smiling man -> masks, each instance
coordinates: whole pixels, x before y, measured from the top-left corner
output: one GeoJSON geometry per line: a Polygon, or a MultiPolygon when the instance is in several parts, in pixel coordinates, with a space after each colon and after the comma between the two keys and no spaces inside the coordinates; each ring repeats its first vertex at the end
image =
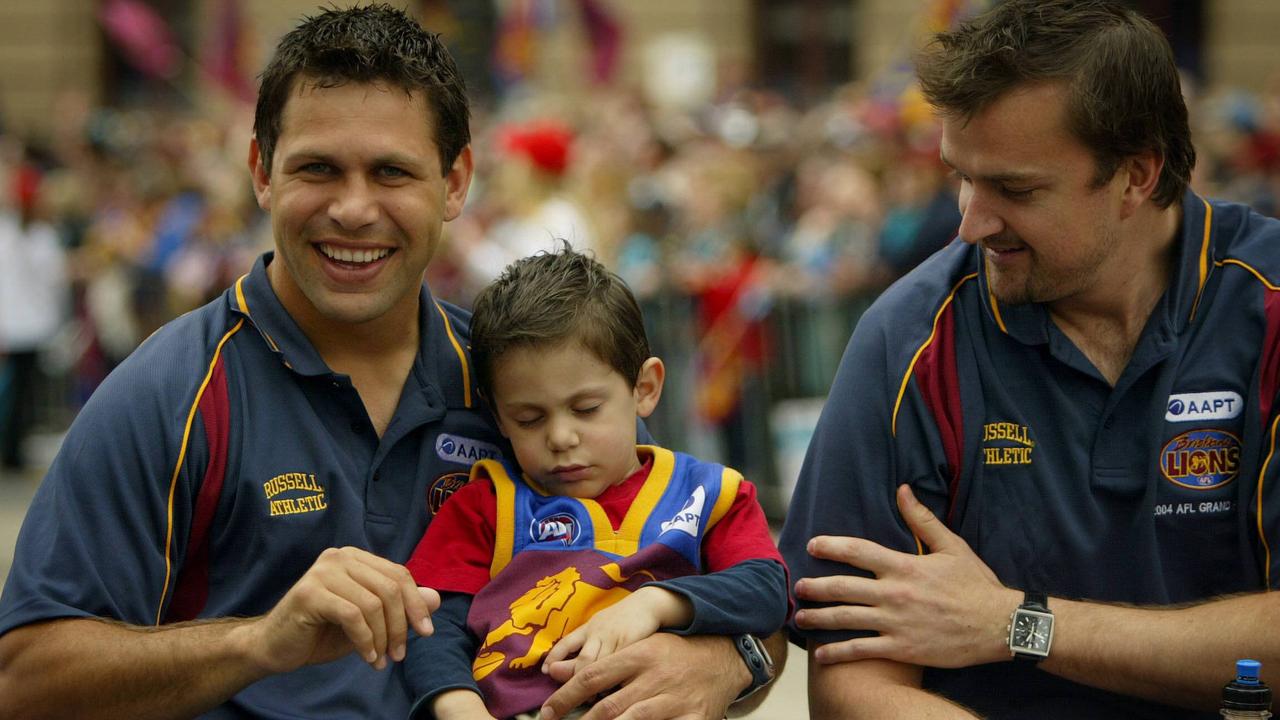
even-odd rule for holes
{"type": "Polygon", "coordinates": [[[285,36],[263,75],[248,163],[258,201],[271,215],[277,251],[265,255],[220,299],[163,327],[110,376],[79,415],[26,517],[0,610],[0,705],[17,717],[238,717],[405,716],[409,700],[400,674],[386,667],[404,656],[409,629],[428,634],[438,596],[418,588],[396,559],[405,559],[440,501],[436,487],[454,489],[470,461],[433,450],[442,438],[500,452],[501,438],[475,396],[466,354],[467,313],[433,299],[422,280],[446,221],[459,215],[472,173],[466,90],[443,44],[402,12],[385,6],[323,11],[285,36]]]}
{"type": "Polygon", "coordinates": [[[1268,673],[1279,670],[1280,575],[1280,463],[1274,460],[1280,391],[1280,223],[1237,205],[1206,201],[1187,189],[1195,157],[1172,53],[1160,31],[1134,12],[1100,0],[1007,0],[959,29],[939,35],[919,59],[920,84],[944,122],[940,153],[960,181],[960,238],[888,290],[859,321],[804,464],[780,545],[798,583],[794,637],[809,647],[813,717],[1210,718],[1238,657],[1259,657],[1268,673]]]}

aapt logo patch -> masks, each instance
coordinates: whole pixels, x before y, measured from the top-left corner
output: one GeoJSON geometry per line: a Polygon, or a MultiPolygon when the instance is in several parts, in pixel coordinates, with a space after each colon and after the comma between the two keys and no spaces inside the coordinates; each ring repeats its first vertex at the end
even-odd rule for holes
{"type": "Polygon", "coordinates": [[[445,501],[455,492],[469,482],[469,472],[454,472],[440,475],[427,488],[427,504],[429,516],[434,517],[439,511],[445,501]]]}
{"type": "Polygon", "coordinates": [[[693,537],[697,537],[700,522],[705,503],[706,492],[703,486],[699,485],[680,510],[668,521],[663,522],[660,527],[662,533],[674,530],[683,532],[693,537]]]}
{"type": "Polygon", "coordinates": [[[1244,406],[1243,398],[1234,391],[1207,392],[1174,394],[1169,397],[1165,419],[1169,422],[1180,422],[1231,419],[1240,415],[1244,406]]]}
{"type": "Polygon", "coordinates": [[[577,540],[580,534],[580,526],[576,518],[572,514],[560,512],[544,518],[536,518],[532,521],[530,529],[531,538],[536,542],[560,541],[566,546],[570,545],[577,540]]]}
{"type": "Polygon", "coordinates": [[[1198,429],[1185,432],[1173,438],[1162,449],[1160,457],[1161,471],[1169,481],[1181,487],[1198,490],[1205,490],[1221,487],[1233,481],[1238,474],[1241,443],[1238,437],[1229,432],[1215,429],[1198,429]]]}
{"type": "Polygon", "coordinates": [[[491,443],[464,436],[442,433],[436,438],[435,449],[438,457],[446,461],[458,463],[469,466],[478,460],[489,459],[502,459],[501,448],[491,443]]]}

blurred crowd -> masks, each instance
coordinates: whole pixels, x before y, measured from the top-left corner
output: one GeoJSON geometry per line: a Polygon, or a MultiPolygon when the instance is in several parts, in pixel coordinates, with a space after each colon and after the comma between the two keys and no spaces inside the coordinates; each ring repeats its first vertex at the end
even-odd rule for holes
{"type": "MultiPolygon", "coordinates": [[[[849,85],[814,107],[799,109],[771,92],[741,89],[699,109],[659,110],[635,94],[597,91],[586,103],[539,95],[511,98],[499,108],[479,108],[472,124],[477,170],[465,213],[450,225],[427,279],[436,296],[464,305],[511,260],[565,241],[593,251],[627,280],[645,305],[655,348],[673,367],[674,386],[654,423],[655,434],[674,444],[701,431],[716,445],[708,451],[767,481],[771,476],[769,409],[790,398],[822,397],[858,313],[889,283],[950,240],[959,224],[954,182],[937,159],[938,127],[913,90],[849,85]]],[[[31,425],[63,423],[109,371],[161,323],[214,298],[271,245],[269,222],[254,202],[245,163],[252,109],[233,105],[191,112],[95,107],[68,96],[40,138],[0,137],[0,381],[0,434],[6,466],[22,464],[20,437],[31,425]]],[[[1193,187],[1204,195],[1247,202],[1268,215],[1280,213],[1280,88],[1280,82],[1260,94],[1226,89],[1189,90],[1199,161],[1193,187]]]]}

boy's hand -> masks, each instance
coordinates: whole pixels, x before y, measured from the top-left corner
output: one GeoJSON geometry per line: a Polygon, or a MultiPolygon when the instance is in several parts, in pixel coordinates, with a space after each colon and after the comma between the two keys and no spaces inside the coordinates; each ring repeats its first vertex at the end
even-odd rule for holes
{"type": "Polygon", "coordinates": [[[431,714],[437,720],[495,720],[487,710],[480,695],[469,689],[458,688],[444,691],[435,697],[432,701],[431,714]]]}
{"type": "Polygon", "coordinates": [[[693,613],[692,604],[683,596],[656,586],[645,586],[613,605],[596,613],[590,620],[561,639],[546,656],[542,668],[544,673],[550,672],[553,666],[562,663],[571,666],[574,673],[599,658],[605,657],[653,634],[663,627],[682,627],[691,622],[693,613]],[[576,659],[567,659],[576,652],[576,659]]]}

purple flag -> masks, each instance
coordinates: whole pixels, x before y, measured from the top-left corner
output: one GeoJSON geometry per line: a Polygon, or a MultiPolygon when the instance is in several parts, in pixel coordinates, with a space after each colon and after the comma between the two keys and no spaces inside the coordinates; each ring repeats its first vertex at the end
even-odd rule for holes
{"type": "Polygon", "coordinates": [[[150,6],[139,0],[105,0],[98,10],[98,17],[108,37],[115,42],[128,62],[140,71],[153,77],[169,79],[175,77],[181,69],[181,53],[167,22],[150,6]]]}

